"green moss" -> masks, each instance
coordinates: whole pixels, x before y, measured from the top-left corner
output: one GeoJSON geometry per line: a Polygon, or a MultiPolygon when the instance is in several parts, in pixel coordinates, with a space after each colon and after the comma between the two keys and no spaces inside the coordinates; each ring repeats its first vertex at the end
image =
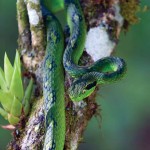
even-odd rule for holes
{"type": "Polygon", "coordinates": [[[125,24],[126,22],[125,28],[126,28],[130,25],[136,24],[139,20],[139,19],[137,15],[137,14],[140,10],[140,8],[141,10],[140,5],[138,0],[122,0],[120,1],[121,3],[121,13],[125,20],[125,24]]]}
{"type": "Polygon", "coordinates": [[[40,5],[32,2],[29,2],[32,9],[36,9],[34,10],[39,11],[40,9],[40,5]]]}
{"type": "Polygon", "coordinates": [[[26,28],[28,25],[28,18],[26,6],[24,2],[24,0],[21,0],[17,2],[17,10],[19,13],[17,17],[18,17],[18,20],[20,20],[22,25],[22,28],[26,28]]]}

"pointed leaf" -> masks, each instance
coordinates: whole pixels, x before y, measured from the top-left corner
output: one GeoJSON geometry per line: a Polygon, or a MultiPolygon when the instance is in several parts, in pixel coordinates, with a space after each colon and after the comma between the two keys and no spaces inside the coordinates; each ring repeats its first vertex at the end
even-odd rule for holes
{"type": "Polygon", "coordinates": [[[9,90],[7,88],[7,87],[5,79],[3,70],[0,68],[0,89],[4,90],[5,91],[9,90]]]}
{"type": "Polygon", "coordinates": [[[8,119],[8,114],[5,110],[0,107],[0,115],[6,119],[7,121],[8,119]]]}
{"type": "Polygon", "coordinates": [[[21,101],[22,101],[24,93],[23,84],[22,85],[22,80],[21,76],[17,67],[15,65],[14,72],[12,78],[11,85],[10,86],[10,90],[12,94],[16,96],[16,98],[17,98],[21,101]]]}
{"type": "Polygon", "coordinates": [[[14,70],[8,58],[6,53],[5,52],[4,61],[4,67],[5,79],[8,86],[9,87],[10,86],[13,73],[14,70]]]}
{"type": "Polygon", "coordinates": [[[0,101],[2,105],[5,110],[5,111],[10,112],[13,100],[13,95],[12,97],[11,93],[5,92],[1,90],[0,91],[0,101]]]}
{"type": "Polygon", "coordinates": [[[33,89],[33,79],[31,79],[26,89],[23,101],[22,102],[22,103],[24,107],[23,110],[24,108],[25,117],[27,115],[30,109],[30,102],[33,89]]]}
{"type": "Polygon", "coordinates": [[[16,117],[17,117],[21,116],[22,110],[22,105],[20,101],[14,96],[14,99],[13,100],[11,109],[10,114],[16,117]]]}
{"type": "Polygon", "coordinates": [[[21,67],[20,56],[18,51],[17,49],[16,54],[14,63],[14,67],[17,67],[19,71],[20,75],[21,73],[21,67]]]}
{"type": "Polygon", "coordinates": [[[19,118],[14,116],[10,114],[8,114],[8,119],[9,123],[13,125],[17,125],[20,120],[19,118]]]}
{"type": "Polygon", "coordinates": [[[33,79],[30,79],[30,81],[25,91],[25,94],[22,102],[23,106],[25,106],[27,101],[28,102],[30,103],[30,101],[33,89],[33,79]]]}
{"type": "Polygon", "coordinates": [[[26,101],[25,106],[23,108],[25,116],[27,116],[29,112],[30,108],[30,105],[28,101],[26,101]]]}

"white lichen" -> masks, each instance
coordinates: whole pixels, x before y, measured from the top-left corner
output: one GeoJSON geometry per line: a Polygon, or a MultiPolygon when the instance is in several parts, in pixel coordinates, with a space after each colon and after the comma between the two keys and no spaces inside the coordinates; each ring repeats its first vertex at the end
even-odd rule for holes
{"type": "Polygon", "coordinates": [[[101,27],[93,27],[95,28],[91,28],[88,33],[87,36],[85,47],[87,52],[92,58],[95,61],[104,57],[110,56],[110,55],[112,52],[116,44],[114,43],[116,42],[114,42],[109,39],[109,36],[106,30],[107,29],[105,29],[101,27]]]}
{"type": "Polygon", "coordinates": [[[28,15],[29,13],[28,17],[29,15],[29,21],[31,25],[36,26],[37,26],[40,20],[40,19],[36,10],[29,7],[28,10],[28,15]]]}

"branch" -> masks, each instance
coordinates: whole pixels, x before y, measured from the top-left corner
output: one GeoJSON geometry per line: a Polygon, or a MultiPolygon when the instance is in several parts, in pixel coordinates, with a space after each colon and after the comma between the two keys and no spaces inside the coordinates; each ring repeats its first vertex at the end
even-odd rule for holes
{"type": "Polygon", "coordinates": [[[17,12],[18,26],[19,36],[18,41],[18,45],[19,49],[30,49],[31,45],[30,40],[31,35],[29,25],[27,11],[26,6],[24,2],[24,0],[17,0],[17,12]]]}
{"type": "MultiPolygon", "coordinates": [[[[19,35],[19,40],[18,44],[20,49],[22,52],[22,59],[24,66],[33,77],[34,74],[36,87],[33,99],[32,108],[31,112],[28,119],[24,122],[27,122],[25,128],[20,128],[20,135],[19,139],[15,134],[13,138],[16,139],[9,144],[8,149],[12,149],[19,148],[23,150],[27,149],[29,150],[38,149],[42,149],[42,144],[43,146],[45,128],[44,127],[44,120],[42,90],[42,61],[44,56],[45,42],[46,44],[45,35],[42,14],[40,9],[40,5],[39,0],[25,0],[25,2],[22,0],[17,0],[17,7],[19,35]]],[[[114,51],[116,45],[117,45],[120,32],[123,27],[128,27],[124,25],[131,24],[129,19],[127,20],[128,17],[124,18],[121,14],[122,10],[126,17],[129,11],[126,6],[126,2],[130,4],[130,8],[131,10],[131,5],[139,7],[137,0],[121,1],[123,0],[109,0],[111,1],[103,0],[81,0],[81,4],[85,15],[86,21],[88,27],[88,31],[87,38],[85,46],[85,51],[80,61],[80,65],[87,65],[91,64],[95,61],[103,57],[110,56],[114,51]]],[[[96,94],[99,88],[98,86],[93,94],[84,100],[80,102],[72,102],[68,95],[67,90],[73,79],[66,73],[65,78],[65,84],[66,90],[65,94],[66,112],[66,133],[65,150],[76,150],[82,140],[82,137],[87,125],[91,118],[99,112],[99,107],[96,101],[96,94]]],[[[128,16],[135,16],[137,9],[136,11],[128,16]]]]}

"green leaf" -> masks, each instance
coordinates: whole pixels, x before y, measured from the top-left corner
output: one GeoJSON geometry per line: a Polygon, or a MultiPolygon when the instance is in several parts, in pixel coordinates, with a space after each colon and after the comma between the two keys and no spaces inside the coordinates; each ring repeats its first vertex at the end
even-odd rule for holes
{"type": "Polygon", "coordinates": [[[0,107],[0,115],[6,119],[7,121],[8,119],[8,114],[5,110],[0,107]]]}
{"type": "Polygon", "coordinates": [[[3,70],[0,68],[0,88],[5,91],[9,90],[7,88],[7,87],[5,79],[3,70]]]}
{"type": "Polygon", "coordinates": [[[8,119],[9,123],[13,125],[17,125],[20,120],[19,118],[14,116],[10,114],[8,114],[8,119]]]}
{"type": "Polygon", "coordinates": [[[47,9],[51,10],[52,13],[55,13],[64,9],[64,0],[43,0],[44,5],[48,8],[47,9]]]}
{"type": "Polygon", "coordinates": [[[29,112],[30,108],[30,103],[27,101],[26,100],[25,106],[23,108],[25,116],[27,116],[29,112]]]}
{"type": "Polygon", "coordinates": [[[14,99],[13,100],[11,109],[10,114],[16,117],[17,117],[21,116],[22,110],[22,105],[18,99],[14,96],[14,99]]]}
{"type": "Polygon", "coordinates": [[[10,112],[13,100],[13,95],[12,97],[11,93],[5,92],[1,90],[0,91],[0,101],[2,105],[5,110],[5,111],[10,112]]]}
{"type": "Polygon", "coordinates": [[[16,54],[14,64],[14,68],[17,67],[19,71],[19,72],[21,76],[21,67],[20,56],[18,51],[16,51],[16,54]]]}
{"type": "Polygon", "coordinates": [[[18,67],[15,66],[14,71],[12,78],[11,85],[10,86],[10,90],[12,94],[16,96],[16,98],[18,98],[21,102],[22,100],[24,95],[24,91],[22,81],[21,74],[19,72],[18,67]]]}
{"type": "Polygon", "coordinates": [[[29,111],[30,107],[30,102],[33,89],[33,79],[31,79],[26,89],[24,97],[22,103],[24,107],[25,116],[26,115],[27,115],[29,111]]]}
{"type": "Polygon", "coordinates": [[[5,52],[4,61],[4,69],[5,79],[8,86],[9,87],[11,83],[13,72],[14,70],[10,62],[6,53],[5,52]]]}
{"type": "Polygon", "coordinates": [[[29,103],[33,89],[33,79],[30,79],[30,81],[25,91],[25,93],[22,103],[25,107],[26,100],[27,101],[28,101],[29,103]]]}

